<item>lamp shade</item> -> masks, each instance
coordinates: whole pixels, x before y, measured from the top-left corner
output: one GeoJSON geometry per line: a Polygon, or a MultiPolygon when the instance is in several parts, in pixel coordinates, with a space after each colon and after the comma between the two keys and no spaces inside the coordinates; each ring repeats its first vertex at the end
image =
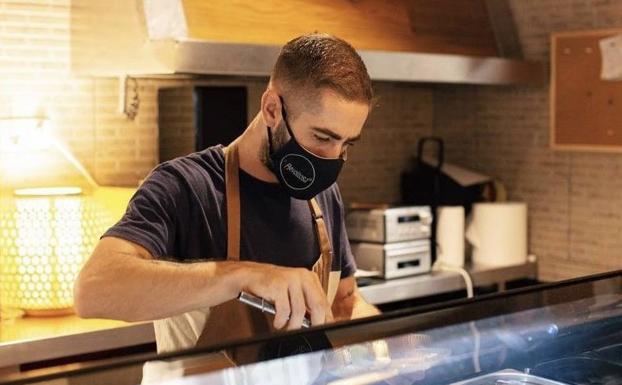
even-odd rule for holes
{"type": "Polygon", "coordinates": [[[111,217],[93,197],[82,195],[79,191],[67,192],[63,195],[53,190],[47,194],[28,194],[2,198],[2,208],[0,215],[0,302],[4,308],[15,308],[24,310],[26,314],[37,315],[52,315],[72,313],[73,299],[73,284],[81,267],[90,254],[102,233],[111,225],[111,217]]]}

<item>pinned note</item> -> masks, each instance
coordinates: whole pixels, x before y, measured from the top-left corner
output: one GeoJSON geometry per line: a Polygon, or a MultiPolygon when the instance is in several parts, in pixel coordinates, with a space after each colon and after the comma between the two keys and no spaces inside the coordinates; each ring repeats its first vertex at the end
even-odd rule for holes
{"type": "Polygon", "coordinates": [[[622,34],[602,39],[599,42],[602,58],[601,79],[606,80],[622,80],[622,34]]]}

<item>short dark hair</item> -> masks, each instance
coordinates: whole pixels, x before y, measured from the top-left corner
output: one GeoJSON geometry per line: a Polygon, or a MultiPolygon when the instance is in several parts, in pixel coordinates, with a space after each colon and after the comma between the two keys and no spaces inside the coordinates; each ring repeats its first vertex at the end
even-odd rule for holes
{"type": "Polygon", "coordinates": [[[282,48],[276,62],[271,75],[271,82],[288,88],[305,89],[313,91],[325,88],[331,90],[346,100],[360,102],[371,106],[373,98],[372,84],[364,62],[356,51],[349,43],[335,36],[319,33],[314,33],[298,37],[286,43],[282,48]]]}

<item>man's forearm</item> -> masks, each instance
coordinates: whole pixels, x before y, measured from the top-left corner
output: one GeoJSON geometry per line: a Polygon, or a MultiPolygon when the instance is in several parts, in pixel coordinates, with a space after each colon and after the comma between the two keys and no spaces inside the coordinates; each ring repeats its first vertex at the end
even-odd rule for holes
{"type": "Polygon", "coordinates": [[[193,310],[212,307],[234,299],[242,289],[275,303],[276,312],[273,325],[277,328],[296,328],[300,326],[307,309],[313,325],[319,325],[332,319],[329,304],[315,273],[303,268],[292,268],[248,261],[214,261],[183,263],[155,260],[145,248],[134,243],[115,237],[104,237],[99,243],[80,273],[74,288],[76,310],[79,316],[87,318],[109,318],[130,321],[155,320],[181,314],[193,310]]]}
{"type": "Polygon", "coordinates": [[[108,318],[132,321],[150,320],[163,318],[200,308],[213,306],[234,298],[237,294],[236,262],[215,262],[179,263],[149,259],[144,259],[122,254],[114,254],[99,257],[89,262],[78,278],[75,288],[76,309],[79,315],[88,318],[108,318]]]}

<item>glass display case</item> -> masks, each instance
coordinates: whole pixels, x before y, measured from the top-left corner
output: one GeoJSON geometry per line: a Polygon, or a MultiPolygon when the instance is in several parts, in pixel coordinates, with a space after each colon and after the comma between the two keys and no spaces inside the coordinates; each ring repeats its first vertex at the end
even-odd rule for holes
{"type": "Polygon", "coordinates": [[[52,373],[28,381],[83,377],[118,371],[129,365],[142,365],[145,361],[169,369],[150,379],[169,384],[316,384],[320,385],[369,384],[405,385],[410,384],[501,385],[542,384],[598,384],[605,385],[622,384],[622,270],[553,284],[548,284],[428,307],[402,310],[351,322],[292,332],[286,332],[222,346],[213,346],[165,355],[125,359],[113,364],[104,364],[72,371],[52,373]],[[219,356],[228,358],[228,365],[219,364],[219,356]]]}

